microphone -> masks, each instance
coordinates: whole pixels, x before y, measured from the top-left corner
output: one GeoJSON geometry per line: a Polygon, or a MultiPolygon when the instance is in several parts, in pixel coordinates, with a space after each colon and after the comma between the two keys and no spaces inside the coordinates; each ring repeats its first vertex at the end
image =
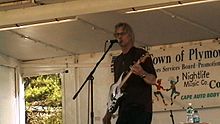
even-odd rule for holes
{"type": "Polygon", "coordinates": [[[111,44],[109,46],[108,50],[112,47],[114,43],[118,43],[120,42],[116,39],[112,39],[114,40],[108,40],[105,42],[104,51],[106,51],[106,45],[109,41],[111,44]]]}
{"type": "Polygon", "coordinates": [[[109,42],[113,44],[114,43],[118,43],[120,42],[116,39],[112,39],[114,40],[108,40],[105,42],[109,42]]]}

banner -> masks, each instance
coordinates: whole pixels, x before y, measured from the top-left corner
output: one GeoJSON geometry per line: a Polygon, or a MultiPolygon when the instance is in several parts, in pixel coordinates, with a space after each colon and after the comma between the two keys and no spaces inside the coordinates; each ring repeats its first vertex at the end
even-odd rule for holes
{"type": "Polygon", "coordinates": [[[207,40],[205,41],[180,43],[176,44],[160,46],[155,46],[148,49],[149,53],[152,54],[152,58],[157,74],[157,83],[153,87],[153,101],[154,111],[175,110],[185,109],[188,105],[188,103],[192,103],[193,107],[197,108],[201,108],[212,107],[220,106],[220,41],[216,40],[207,40]]]}

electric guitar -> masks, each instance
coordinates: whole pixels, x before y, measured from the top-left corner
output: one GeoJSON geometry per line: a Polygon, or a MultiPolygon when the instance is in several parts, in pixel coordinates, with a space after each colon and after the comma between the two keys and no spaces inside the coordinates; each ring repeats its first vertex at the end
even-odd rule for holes
{"type": "MultiPolygon", "coordinates": [[[[122,92],[122,88],[132,73],[131,69],[124,78],[122,78],[124,73],[124,72],[121,74],[119,80],[115,83],[110,86],[109,97],[109,99],[107,105],[108,109],[107,107],[108,112],[113,113],[117,110],[118,106],[118,102],[119,98],[120,98],[125,94],[122,92]]],[[[147,54],[143,54],[138,60],[135,64],[139,64],[145,62],[146,58],[151,56],[148,54],[150,53],[145,53],[147,54]]]]}

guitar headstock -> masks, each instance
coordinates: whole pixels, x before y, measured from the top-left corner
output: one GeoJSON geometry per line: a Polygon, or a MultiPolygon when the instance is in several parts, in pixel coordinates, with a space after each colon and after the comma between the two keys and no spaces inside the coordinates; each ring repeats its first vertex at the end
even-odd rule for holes
{"type": "Polygon", "coordinates": [[[151,56],[150,55],[148,52],[144,54],[139,58],[139,61],[138,59],[139,64],[142,63],[144,63],[147,58],[151,56]]]}

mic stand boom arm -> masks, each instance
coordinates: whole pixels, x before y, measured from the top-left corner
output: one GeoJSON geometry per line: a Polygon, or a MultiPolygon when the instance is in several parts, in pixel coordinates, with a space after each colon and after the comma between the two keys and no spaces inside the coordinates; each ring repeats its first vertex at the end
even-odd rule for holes
{"type": "Polygon", "coordinates": [[[108,52],[113,45],[115,43],[111,43],[108,48],[105,52],[101,58],[96,64],[95,66],[86,79],[79,89],[73,97],[73,100],[75,100],[78,95],[88,80],[90,80],[91,84],[91,124],[94,124],[94,119],[93,104],[93,82],[94,78],[93,75],[96,69],[101,62],[105,57],[108,52]]]}

